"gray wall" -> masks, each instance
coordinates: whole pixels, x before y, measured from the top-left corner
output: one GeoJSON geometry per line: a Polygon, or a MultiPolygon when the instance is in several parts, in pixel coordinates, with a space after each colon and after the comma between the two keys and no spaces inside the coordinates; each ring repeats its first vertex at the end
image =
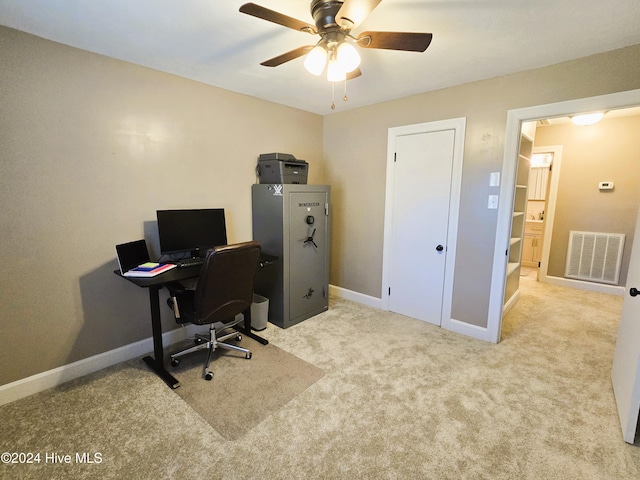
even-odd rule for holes
{"type": "Polygon", "coordinates": [[[535,147],[558,145],[563,147],[552,239],[547,274],[551,276],[564,277],[569,234],[570,230],[616,233],[622,233],[626,235],[619,285],[624,285],[626,281],[638,207],[640,203],[640,162],[638,157],[640,128],[640,116],[614,118],[606,117],[597,124],[586,127],[575,126],[571,123],[537,127],[535,142],[535,147]],[[612,191],[599,192],[598,183],[602,181],[613,181],[616,188],[612,191]]]}
{"type": "MultiPolygon", "coordinates": [[[[255,182],[254,170],[258,154],[278,151],[291,153],[310,162],[310,183],[323,183],[322,160],[322,117],[241,95],[47,41],[0,26],[0,206],[1,287],[0,316],[0,385],[150,337],[148,293],[116,277],[115,244],[146,237],[157,252],[156,208],[225,207],[227,216],[230,242],[251,239],[251,184],[255,182]]],[[[165,330],[175,326],[167,308],[163,308],[165,330]]]]}
{"type": "MultiPolygon", "coordinates": [[[[379,298],[381,294],[386,152],[387,133],[390,127],[461,117],[467,118],[462,188],[453,298],[452,318],[485,328],[487,320],[497,218],[497,210],[488,210],[489,181],[489,173],[501,171],[508,110],[640,88],[640,45],[546,67],[458,86],[344,112],[335,113],[324,117],[324,150],[327,180],[332,186],[334,216],[333,221],[331,269],[331,284],[379,298]]],[[[355,81],[351,89],[354,96],[357,88],[355,81]]]]}

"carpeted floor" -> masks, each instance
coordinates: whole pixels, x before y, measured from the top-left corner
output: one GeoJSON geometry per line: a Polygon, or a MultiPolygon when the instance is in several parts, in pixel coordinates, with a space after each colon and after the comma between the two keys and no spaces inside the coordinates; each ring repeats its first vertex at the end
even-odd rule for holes
{"type": "Polygon", "coordinates": [[[622,298],[555,287],[522,278],[522,295],[505,320],[501,344],[485,344],[412,319],[332,298],[329,311],[283,331],[271,324],[262,334],[276,346],[323,370],[325,375],[236,440],[227,440],[139,362],[127,362],[46,392],[0,407],[0,451],[76,453],[100,453],[101,464],[72,464],[0,465],[1,478],[101,478],[250,479],[573,479],[614,480],[640,478],[640,447],[623,443],[611,386],[610,370],[622,298]]]}

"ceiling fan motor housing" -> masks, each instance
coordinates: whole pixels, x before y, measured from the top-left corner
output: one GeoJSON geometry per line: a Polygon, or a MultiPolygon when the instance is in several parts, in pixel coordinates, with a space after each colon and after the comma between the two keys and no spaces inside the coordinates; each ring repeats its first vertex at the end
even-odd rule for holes
{"type": "Polygon", "coordinates": [[[312,0],[310,8],[311,9],[311,13],[319,32],[333,28],[341,28],[335,21],[335,16],[343,5],[343,1],[327,0],[312,0]]]}

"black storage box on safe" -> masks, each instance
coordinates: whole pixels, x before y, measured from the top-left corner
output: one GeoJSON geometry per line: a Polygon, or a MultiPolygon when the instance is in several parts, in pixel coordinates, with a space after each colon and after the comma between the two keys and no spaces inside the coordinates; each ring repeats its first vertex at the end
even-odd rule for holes
{"type": "Polygon", "coordinates": [[[260,154],[258,161],[257,170],[260,184],[307,184],[308,170],[308,163],[304,160],[299,160],[290,154],[278,153],[260,154]]]}

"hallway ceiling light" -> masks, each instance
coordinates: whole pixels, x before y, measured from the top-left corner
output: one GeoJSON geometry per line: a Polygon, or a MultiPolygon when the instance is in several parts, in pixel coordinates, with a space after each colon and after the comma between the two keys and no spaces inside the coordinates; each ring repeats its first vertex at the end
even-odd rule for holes
{"type": "Polygon", "coordinates": [[[604,116],[606,112],[595,112],[586,114],[571,116],[571,120],[575,125],[584,126],[592,125],[600,121],[604,116]]]}

